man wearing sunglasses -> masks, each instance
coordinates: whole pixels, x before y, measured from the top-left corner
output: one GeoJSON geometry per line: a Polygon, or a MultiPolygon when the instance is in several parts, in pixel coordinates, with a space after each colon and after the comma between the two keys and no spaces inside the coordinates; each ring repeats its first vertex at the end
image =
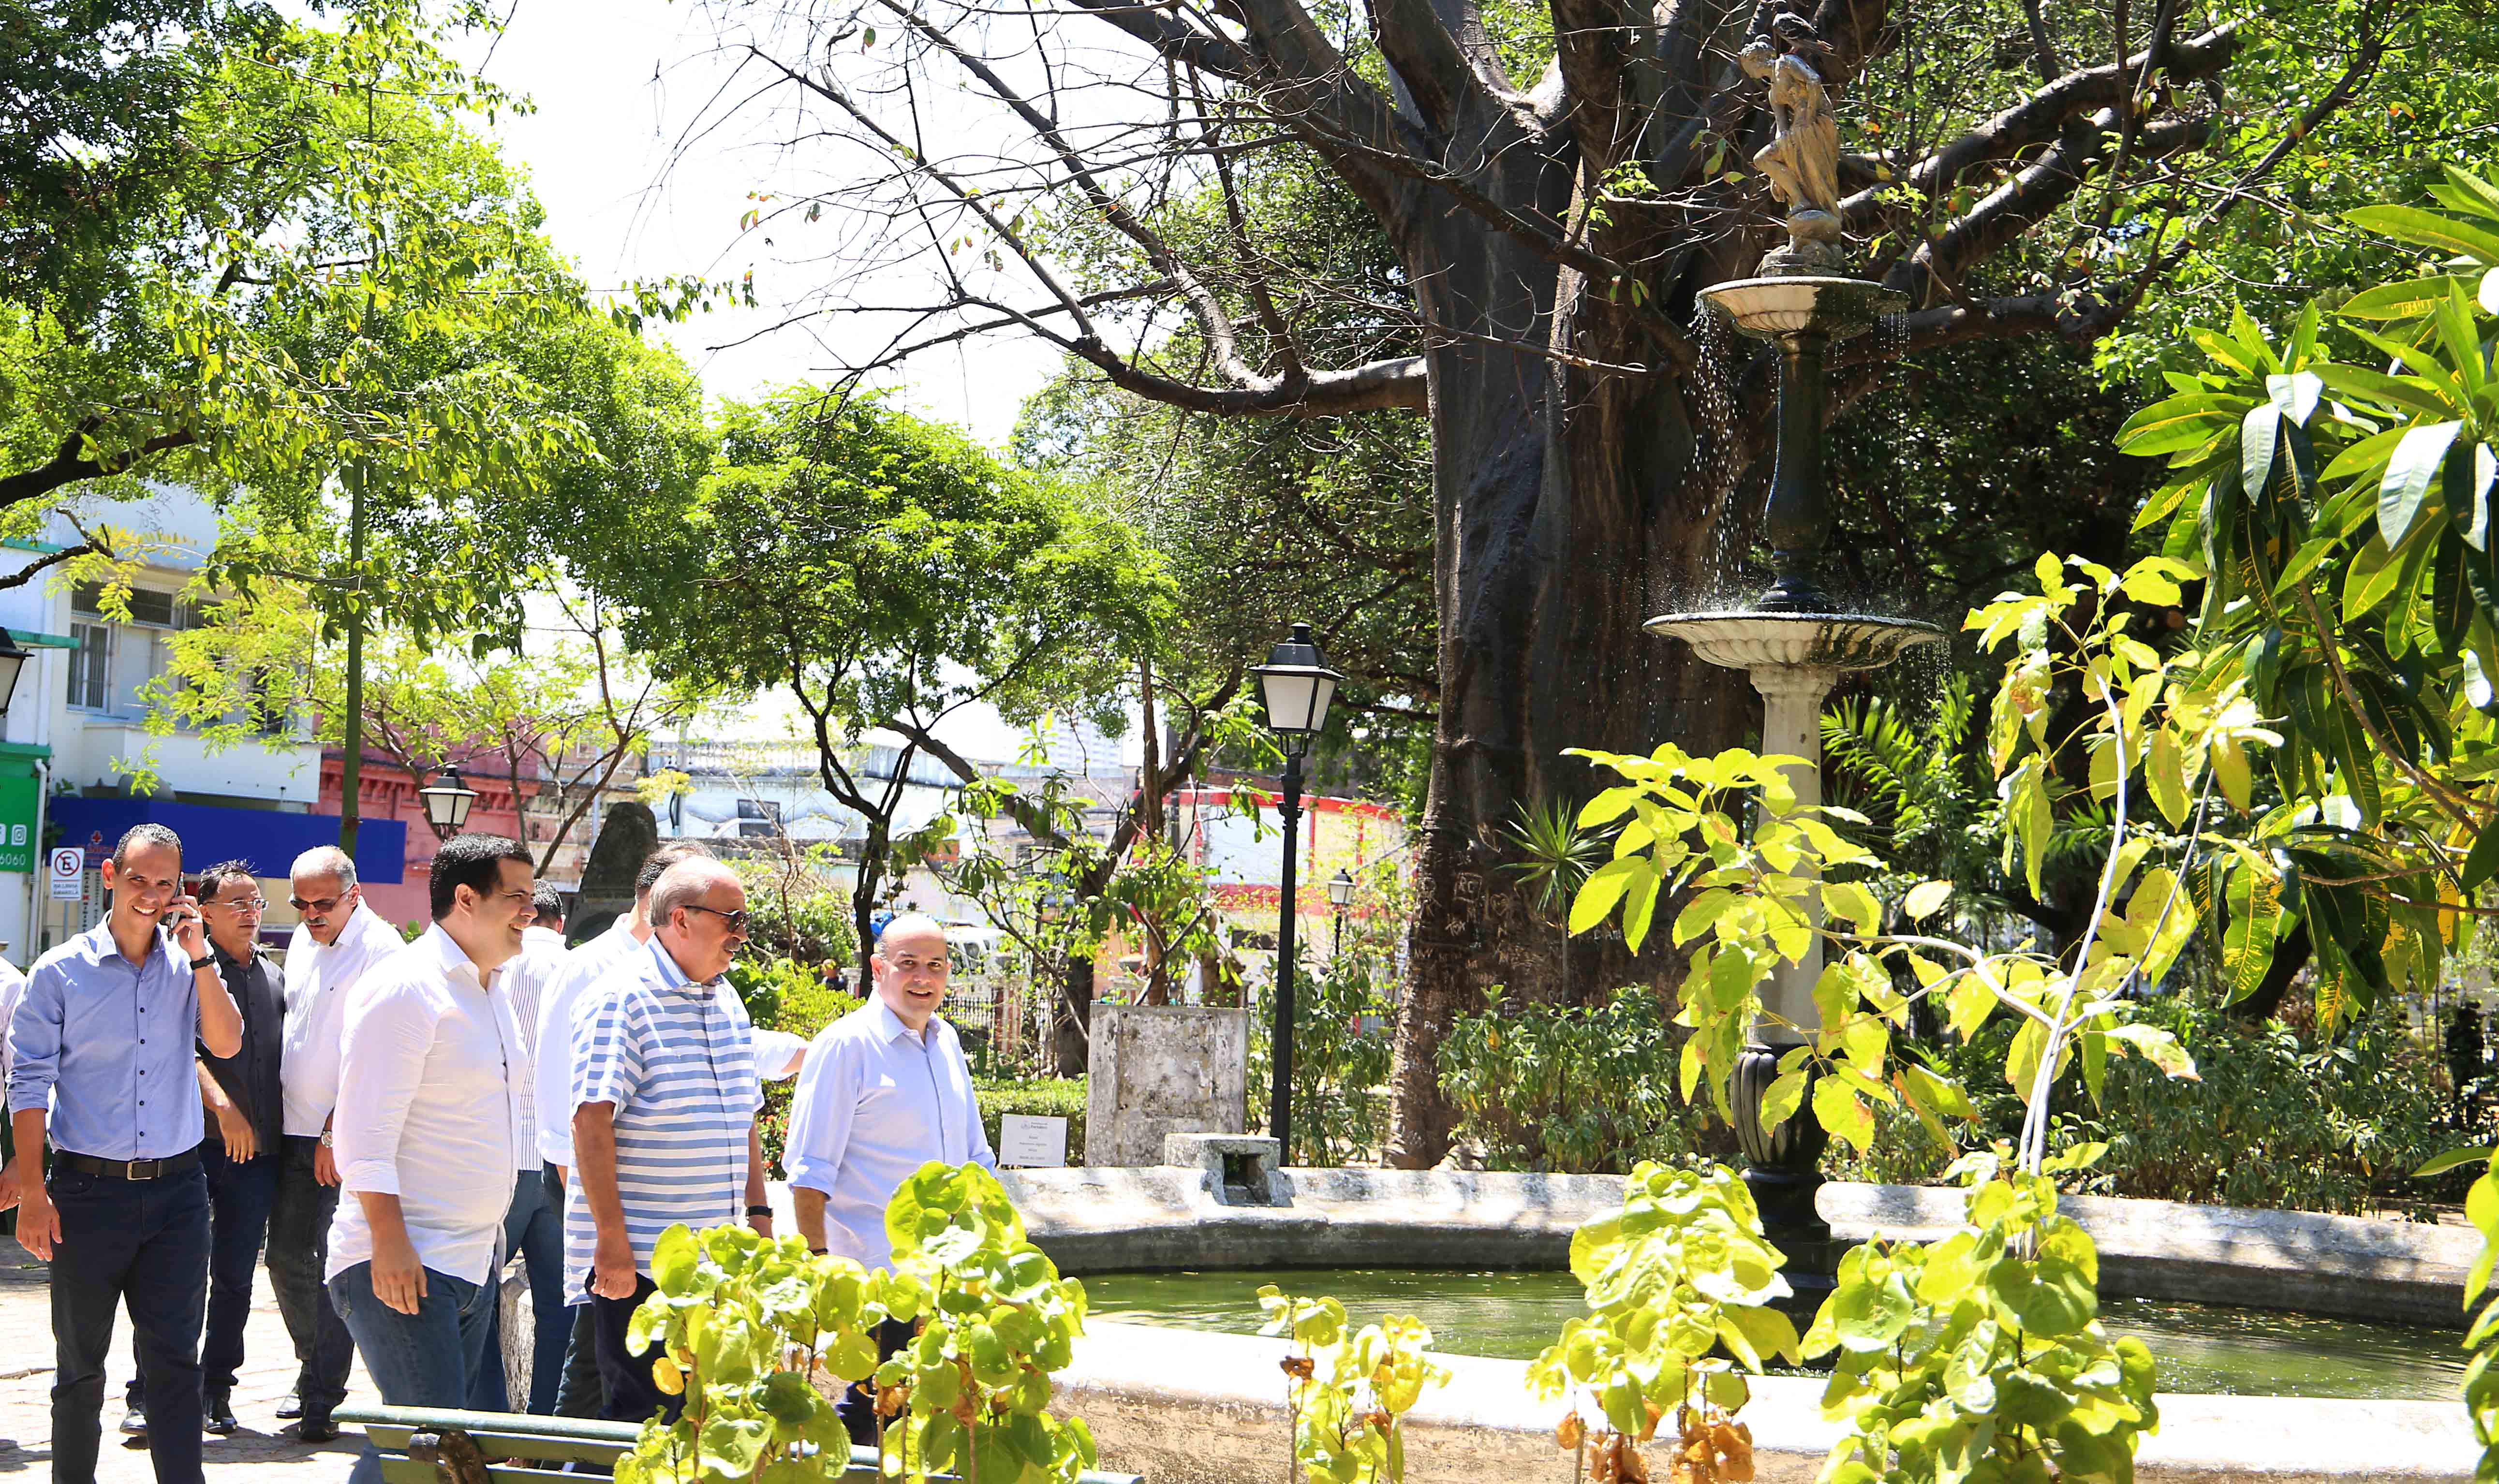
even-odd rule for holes
{"type": "Polygon", "coordinates": [[[344,1399],[353,1356],[352,1341],[325,1288],[329,1232],[340,1197],[333,1135],[346,1006],[353,987],[368,971],[405,946],[397,930],[364,902],[354,861],[337,847],[319,847],[298,855],[290,870],[290,905],[300,918],[288,943],[284,968],[286,1014],[280,1080],[282,1112],[279,1169],[267,1238],[267,1260],[275,1294],[300,1366],[294,1395],[279,1404],[276,1416],[295,1419],[298,1440],[317,1443],[340,1436],[330,1414],[344,1399]]]}
{"type": "Polygon", "coordinates": [[[684,1399],[661,1392],[651,1370],[656,1349],[632,1346],[627,1334],[633,1311],[655,1287],[647,1274],[656,1239],[675,1222],[699,1230],[744,1219],[767,1236],[771,1230],[756,1119],[762,1101],[752,1022],[724,976],[749,935],[745,894],[736,872],[715,859],[688,859],[668,868],[654,887],[649,903],[652,942],[602,979],[584,1007],[572,1086],[572,1147],[577,1159],[567,1218],[567,1273],[573,1303],[592,1308],[594,1349],[605,1393],[603,1417],[638,1423],[661,1411],[673,1419],[684,1399]]]}

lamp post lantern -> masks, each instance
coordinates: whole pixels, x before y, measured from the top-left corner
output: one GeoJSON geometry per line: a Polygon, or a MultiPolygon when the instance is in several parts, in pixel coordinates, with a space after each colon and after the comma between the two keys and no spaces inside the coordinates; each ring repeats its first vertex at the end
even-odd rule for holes
{"type": "Polygon", "coordinates": [[[445,765],[434,783],[418,790],[428,822],[439,839],[446,841],[461,831],[477,793],[466,785],[456,765],[445,765]]]}
{"type": "Polygon", "coordinates": [[[31,652],[17,644],[14,637],[4,629],[0,629],[0,716],[5,716],[24,664],[31,656],[31,652]]]}
{"type": "Polygon", "coordinates": [[[1279,1142],[1279,1157],[1289,1163],[1293,1032],[1297,831],[1301,806],[1302,758],[1324,723],[1326,711],[1342,675],[1330,668],[1308,625],[1296,623],[1287,638],[1272,647],[1266,664],[1254,666],[1269,729],[1274,732],[1284,754],[1281,817],[1283,829],[1277,966],[1273,1018],[1272,1090],[1269,1134],[1279,1142]]]}
{"type": "Polygon", "coordinates": [[[1341,953],[1345,914],[1352,899],[1356,885],[1347,868],[1342,867],[1329,882],[1327,887],[1328,895],[1334,911],[1334,934],[1331,952],[1332,960],[1341,953]]]}

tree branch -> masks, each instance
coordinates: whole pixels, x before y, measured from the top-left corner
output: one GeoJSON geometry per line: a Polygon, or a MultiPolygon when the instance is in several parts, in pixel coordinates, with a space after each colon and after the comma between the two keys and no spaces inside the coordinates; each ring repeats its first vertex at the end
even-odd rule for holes
{"type": "Polygon", "coordinates": [[[128,472],[146,458],[197,443],[196,432],[185,428],[146,440],[135,448],[112,455],[91,458],[83,453],[90,436],[102,426],[102,418],[89,416],[65,437],[53,457],[43,465],[0,477],[0,509],[41,498],[68,484],[128,472]]]}
{"type": "MultiPolygon", "coordinates": [[[[2024,150],[2060,139],[2069,120],[2091,110],[2115,107],[2130,93],[2152,58],[2149,48],[2121,66],[2113,62],[2069,73],[1918,162],[1902,184],[1931,201],[1947,194],[1972,170],[1982,165],[2012,160],[2024,150]]],[[[2162,60],[2164,75],[2181,81],[2217,75],[2235,57],[2239,43],[2237,22],[2229,22],[2196,37],[2167,45],[2162,60]]],[[[1865,232],[1878,224],[1885,210],[1878,195],[1889,186],[1877,185],[1860,191],[1841,202],[1841,213],[1852,231],[1865,232]]]]}

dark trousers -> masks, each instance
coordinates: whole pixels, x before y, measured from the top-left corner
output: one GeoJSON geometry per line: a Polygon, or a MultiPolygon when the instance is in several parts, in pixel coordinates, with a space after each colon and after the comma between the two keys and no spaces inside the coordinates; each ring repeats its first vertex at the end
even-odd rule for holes
{"type": "MultiPolygon", "coordinates": [[[[254,1275],[276,1189],[280,1157],[273,1151],[240,1163],[227,1157],[221,1144],[210,1143],[201,1150],[211,1208],[211,1247],[206,1323],[199,1356],[205,1394],[212,1396],[232,1391],[244,1357],[244,1333],[250,1307],[254,1275]]],[[[127,1400],[131,1409],[145,1411],[144,1380],[135,1374],[128,1386],[127,1400]]]]}
{"type": "MultiPolygon", "coordinates": [[[[485,1351],[494,1286],[461,1279],[430,1268],[424,1270],[425,1292],[413,1316],[389,1307],[373,1294],[371,1263],[359,1262],[341,1272],[330,1283],[330,1295],[363,1357],[367,1372],[386,1405],[441,1408],[461,1408],[469,1393],[470,1377],[489,1360],[485,1351]]],[[[382,1484],[378,1457],[370,1439],[350,1472],[348,1484],[382,1484]]]]}
{"type": "Polygon", "coordinates": [[[51,1395],[52,1472],[56,1484],[92,1484],[99,1451],[106,1365],[117,1307],[126,1304],[132,1318],[138,1373],[153,1403],[147,1441],[158,1484],[202,1484],[202,1397],[199,1353],[211,1251],[211,1203],[205,1176],[199,1171],[133,1182],[60,1169],[48,1181],[62,1232],[49,1271],[57,1374],[51,1395]]]}
{"type": "Polygon", "coordinates": [[[585,1304],[566,1308],[571,1320],[554,1415],[594,1420],[603,1416],[604,1399],[598,1359],[595,1307],[585,1304]]]}
{"type": "MultiPolygon", "coordinates": [[[[871,1378],[848,1385],[837,1402],[836,1410],[854,1445],[872,1447],[878,1446],[879,1421],[874,1410],[874,1384],[871,1378]]],[[[917,1326],[914,1322],[889,1319],[881,1322],[876,1334],[880,1364],[914,1339],[917,1326]]]]}
{"type": "Polygon", "coordinates": [[[340,1198],[338,1186],[320,1183],[315,1175],[317,1138],[290,1136],[283,1139],[267,1238],[267,1262],[276,1298],[300,1366],[296,1389],[308,1421],[325,1421],[345,1397],[353,1355],[352,1338],[328,1294],[324,1278],[328,1231],[340,1198]]]}
{"type": "MultiPolygon", "coordinates": [[[[524,1257],[530,1289],[534,1330],[531,1339],[531,1381],[524,1410],[541,1415],[553,1412],[572,1325],[563,1275],[564,1244],[562,1211],[550,1190],[551,1177],[536,1169],[519,1173],[504,1226],[504,1252],[524,1257]]],[[[499,1293],[488,1342],[488,1360],[473,1379],[468,1406],[471,1410],[503,1412],[512,1410],[504,1366],[499,1293]]]]}
{"type": "Polygon", "coordinates": [[[638,1274],[633,1297],[621,1301],[592,1294],[588,1302],[593,1313],[595,1351],[604,1394],[601,1416],[606,1420],[640,1423],[659,1413],[673,1422],[682,1408],[683,1398],[661,1392],[652,1373],[652,1364],[663,1348],[656,1342],[636,1352],[628,1347],[628,1332],[633,1313],[657,1287],[647,1275],[638,1274]]]}

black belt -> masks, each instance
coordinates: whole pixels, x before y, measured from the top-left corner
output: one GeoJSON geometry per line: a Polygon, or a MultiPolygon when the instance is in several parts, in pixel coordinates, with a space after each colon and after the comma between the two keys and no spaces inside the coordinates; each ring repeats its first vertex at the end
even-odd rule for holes
{"type": "Polygon", "coordinates": [[[178,1154],[162,1158],[125,1161],[104,1159],[68,1151],[56,1151],[56,1163],[72,1171],[105,1178],[131,1180],[147,1180],[183,1174],[200,1167],[200,1148],[195,1147],[178,1154]]]}

